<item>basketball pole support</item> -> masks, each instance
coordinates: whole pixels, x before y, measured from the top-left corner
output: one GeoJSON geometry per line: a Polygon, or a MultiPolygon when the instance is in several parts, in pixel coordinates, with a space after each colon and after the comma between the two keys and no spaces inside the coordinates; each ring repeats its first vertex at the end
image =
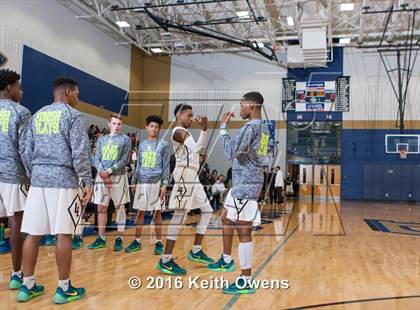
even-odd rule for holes
{"type": "Polygon", "coordinates": [[[407,94],[409,84],[420,47],[420,37],[415,41],[414,35],[416,14],[420,9],[420,8],[407,9],[407,5],[401,5],[402,9],[394,9],[393,5],[389,10],[371,11],[369,7],[363,7],[363,14],[388,14],[381,40],[378,46],[365,46],[359,45],[359,48],[376,48],[379,54],[390,82],[398,103],[398,111],[396,123],[396,127],[399,127],[401,135],[404,133],[405,125],[405,113],[407,94]],[[383,44],[391,17],[391,15],[396,13],[405,13],[409,14],[407,29],[407,36],[405,42],[402,44],[393,44],[391,43],[383,44]],[[384,53],[396,53],[397,68],[391,68],[387,63],[384,56],[384,53]],[[393,71],[398,71],[395,83],[391,75],[393,71]],[[403,51],[405,55],[401,55],[403,51]],[[413,57],[413,51],[415,52],[413,57]]]}

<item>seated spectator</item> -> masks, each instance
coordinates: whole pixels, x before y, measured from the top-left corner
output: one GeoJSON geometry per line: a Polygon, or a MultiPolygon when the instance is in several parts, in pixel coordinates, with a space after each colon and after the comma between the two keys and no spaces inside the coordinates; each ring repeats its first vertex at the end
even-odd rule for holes
{"type": "Polygon", "coordinates": [[[217,210],[223,202],[224,196],[226,189],[225,185],[224,184],[224,177],[225,176],[221,175],[217,178],[217,180],[213,185],[211,189],[213,199],[212,200],[212,206],[214,210],[217,210]]]}

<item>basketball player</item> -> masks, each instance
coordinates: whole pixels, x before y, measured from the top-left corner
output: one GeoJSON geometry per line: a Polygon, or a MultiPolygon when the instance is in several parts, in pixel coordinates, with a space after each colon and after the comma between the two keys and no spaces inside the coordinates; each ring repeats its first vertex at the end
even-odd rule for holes
{"type": "Polygon", "coordinates": [[[184,104],[180,104],[175,107],[174,113],[176,118],[176,126],[172,132],[172,141],[176,159],[176,165],[173,172],[174,184],[169,203],[169,208],[175,210],[168,229],[168,233],[164,253],[157,266],[157,269],[164,273],[172,275],[186,275],[186,270],[177,265],[173,259],[172,254],[175,243],[181,226],[184,222],[189,210],[199,208],[201,211],[200,219],[197,225],[195,238],[193,247],[187,256],[188,260],[202,264],[208,264],[215,261],[208,257],[203,251],[201,245],[205,233],[212,214],[212,209],[203,188],[198,179],[199,161],[199,154],[205,150],[207,129],[207,117],[203,116],[197,116],[196,120],[201,129],[200,137],[196,142],[188,130],[191,126],[193,115],[192,106],[184,104]]]}
{"type": "Polygon", "coordinates": [[[269,133],[268,126],[261,120],[261,111],[264,97],[258,92],[248,92],[242,98],[240,104],[240,118],[249,120],[241,129],[238,137],[232,139],[228,131],[227,126],[234,114],[230,112],[226,113],[221,120],[220,133],[225,155],[229,160],[233,160],[232,171],[233,178],[232,187],[225,200],[224,209],[221,215],[223,226],[223,254],[217,263],[207,265],[210,270],[233,272],[235,267],[231,255],[233,232],[236,227],[239,238],[239,260],[242,272],[240,278],[234,283],[222,290],[227,294],[244,294],[255,293],[255,288],[249,283],[252,279],[251,274],[253,245],[251,233],[253,224],[258,226],[261,221],[257,202],[264,181],[263,166],[267,160],[269,133]]]}
{"type": "Polygon", "coordinates": [[[22,226],[22,232],[29,234],[25,239],[23,250],[23,282],[16,299],[21,302],[28,301],[44,293],[44,286],[35,284],[34,271],[37,259],[40,239],[43,234],[57,235],[56,254],[59,280],[53,302],[60,304],[66,303],[80,299],[85,295],[85,288],[74,288],[69,280],[72,256],[71,238],[80,219],[81,207],[90,200],[92,192],[92,182],[89,158],[89,142],[84,123],[84,116],[74,108],[77,104],[79,91],[77,82],[69,78],[63,77],[55,80],[53,84],[54,103],[44,107],[33,115],[27,133],[22,158],[31,183],[25,207],[22,226]],[[84,184],[83,195],[80,190],[80,178],[84,184]]]}
{"type": "Polygon", "coordinates": [[[154,254],[159,255],[163,254],[163,243],[161,242],[162,230],[162,223],[161,210],[165,199],[166,189],[169,179],[170,158],[169,145],[165,140],[158,140],[160,128],[163,122],[160,116],[155,115],[151,115],[146,118],[146,123],[147,139],[141,142],[138,149],[138,162],[132,180],[132,189],[135,194],[134,199],[133,208],[138,210],[136,222],[135,240],[124,250],[128,253],[141,250],[141,243],[140,239],[142,230],[142,226],[144,223],[144,216],[146,211],[154,211],[154,220],[156,236],[156,240],[154,254]]]}
{"type": "Polygon", "coordinates": [[[13,71],[2,69],[0,72],[0,177],[0,217],[8,216],[8,221],[11,233],[10,238],[12,257],[13,270],[10,277],[9,288],[13,290],[19,289],[22,283],[22,271],[21,273],[23,236],[21,232],[21,226],[29,181],[26,175],[19,152],[19,143],[23,143],[26,129],[30,120],[31,114],[27,109],[19,104],[22,98],[23,93],[21,89],[20,79],[20,75],[13,71]]]}
{"type": "Polygon", "coordinates": [[[113,200],[117,215],[116,220],[117,224],[118,236],[115,241],[113,251],[121,251],[123,248],[123,235],[125,228],[126,219],[125,204],[130,202],[128,178],[126,168],[129,161],[131,149],[131,139],[126,135],[121,132],[123,123],[120,116],[114,114],[109,116],[108,126],[111,134],[100,137],[97,142],[95,157],[95,166],[98,172],[95,182],[94,198],[94,202],[98,207],[98,238],[87,248],[91,249],[100,249],[106,247],[105,228],[107,221],[107,210],[110,200],[113,200]]]}

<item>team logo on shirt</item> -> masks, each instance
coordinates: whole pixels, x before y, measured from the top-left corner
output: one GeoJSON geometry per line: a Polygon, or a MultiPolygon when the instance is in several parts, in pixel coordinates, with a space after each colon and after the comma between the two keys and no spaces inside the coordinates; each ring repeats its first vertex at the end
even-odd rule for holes
{"type": "Polygon", "coordinates": [[[40,135],[47,134],[58,134],[60,131],[60,122],[62,114],[62,111],[49,111],[45,112],[39,112],[36,114],[35,121],[35,133],[40,135]]]}
{"type": "Polygon", "coordinates": [[[147,150],[142,152],[142,167],[149,168],[155,168],[157,165],[157,153],[149,146],[147,150]]]}
{"type": "Polygon", "coordinates": [[[258,151],[258,155],[261,156],[267,156],[268,152],[269,139],[269,135],[264,133],[262,133],[260,138],[260,142],[258,151]]]}
{"type": "Polygon", "coordinates": [[[7,133],[9,129],[9,124],[10,120],[11,112],[10,110],[0,110],[0,132],[7,133]]]}
{"type": "Polygon", "coordinates": [[[113,160],[117,160],[119,152],[118,149],[118,145],[113,143],[110,139],[108,142],[108,143],[103,146],[102,147],[102,160],[107,161],[113,160]]]}

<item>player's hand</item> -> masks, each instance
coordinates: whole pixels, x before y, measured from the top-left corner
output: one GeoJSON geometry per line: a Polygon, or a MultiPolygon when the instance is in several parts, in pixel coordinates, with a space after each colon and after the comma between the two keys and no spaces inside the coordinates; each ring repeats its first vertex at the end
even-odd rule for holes
{"type": "Polygon", "coordinates": [[[201,127],[201,130],[206,131],[208,126],[208,120],[207,116],[199,115],[197,115],[195,119],[200,127],[201,127]]]}
{"type": "Polygon", "coordinates": [[[108,172],[106,171],[103,171],[99,172],[99,174],[101,177],[104,183],[107,188],[111,188],[113,183],[112,182],[112,181],[108,172]]]}
{"type": "Polygon", "coordinates": [[[234,118],[234,113],[232,112],[226,112],[222,117],[221,121],[219,121],[223,124],[227,124],[232,119],[230,118],[234,118]]]}
{"type": "Polygon", "coordinates": [[[160,189],[160,197],[161,201],[164,201],[165,200],[166,192],[166,186],[162,186],[160,189]]]}
{"type": "Polygon", "coordinates": [[[134,184],[130,186],[133,194],[135,194],[136,188],[136,184],[134,184]]]}
{"type": "Polygon", "coordinates": [[[103,179],[105,179],[105,178],[109,177],[109,173],[105,170],[103,170],[99,172],[100,177],[103,179]]]}
{"type": "Polygon", "coordinates": [[[81,201],[83,206],[86,206],[89,201],[90,203],[90,201],[92,197],[92,186],[85,186],[83,191],[83,195],[81,201]]]}

